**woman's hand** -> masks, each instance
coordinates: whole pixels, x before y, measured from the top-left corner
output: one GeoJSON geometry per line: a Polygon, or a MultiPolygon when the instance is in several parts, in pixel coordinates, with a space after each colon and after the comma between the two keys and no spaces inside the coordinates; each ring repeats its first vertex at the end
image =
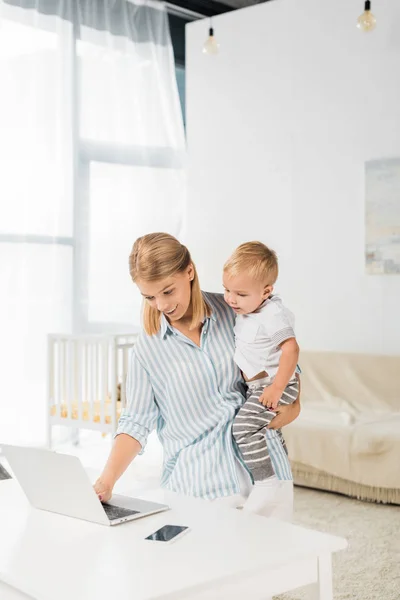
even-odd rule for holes
{"type": "Polygon", "coordinates": [[[106,502],[110,500],[112,496],[113,485],[101,476],[100,476],[95,483],[93,487],[98,496],[99,500],[102,502],[106,502]]]}
{"type": "Polygon", "coordinates": [[[94,489],[101,502],[107,502],[111,498],[114,485],[132,461],[140,451],[142,446],[136,439],[127,434],[122,433],[116,437],[109,457],[101,475],[94,484],[94,489]]]}
{"type": "Polygon", "coordinates": [[[289,424],[293,421],[299,416],[301,408],[300,403],[300,396],[301,388],[300,379],[298,375],[296,375],[299,383],[299,393],[297,398],[294,403],[290,405],[278,406],[276,410],[276,417],[274,417],[268,426],[269,429],[277,430],[289,424]]]}

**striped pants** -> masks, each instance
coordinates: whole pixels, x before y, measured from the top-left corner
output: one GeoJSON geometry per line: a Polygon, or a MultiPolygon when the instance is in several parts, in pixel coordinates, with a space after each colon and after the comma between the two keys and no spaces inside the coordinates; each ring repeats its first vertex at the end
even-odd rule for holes
{"type": "MultiPolygon", "coordinates": [[[[233,424],[233,435],[242,454],[245,463],[252,474],[254,481],[262,481],[275,475],[268,448],[266,436],[266,428],[276,415],[274,411],[260,403],[259,399],[265,388],[273,382],[268,378],[264,378],[248,383],[247,399],[237,414],[233,424]]],[[[299,388],[299,381],[293,378],[285,389],[279,402],[281,406],[293,403],[298,398],[299,388]]],[[[279,432],[280,438],[287,454],[287,449],[281,432],[279,432]]]]}

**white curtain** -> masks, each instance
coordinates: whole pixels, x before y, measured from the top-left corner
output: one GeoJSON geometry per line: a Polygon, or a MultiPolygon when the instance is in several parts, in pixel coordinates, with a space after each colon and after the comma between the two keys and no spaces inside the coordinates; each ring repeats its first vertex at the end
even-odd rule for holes
{"type": "Polygon", "coordinates": [[[184,213],[185,193],[184,162],[184,132],[166,11],[161,3],[135,0],[135,4],[124,0],[0,0],[0,428],[0,441],[39,443],[44,440],[46,416],[46,339],[48,333],[128,331],[139,325],[140,301],[128,274],[128,254],[135,238],[149,231],[163,230],[179,236],[184,213]]]}

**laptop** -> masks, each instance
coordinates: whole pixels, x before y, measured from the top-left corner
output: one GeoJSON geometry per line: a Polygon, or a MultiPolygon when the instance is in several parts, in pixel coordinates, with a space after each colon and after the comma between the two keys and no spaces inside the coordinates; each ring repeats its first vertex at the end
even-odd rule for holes
{"type": "Polygon", "coordinates": [[[109,503],[101,503],[80,461],[77,457],[59,453],[45,449],[16,446],[1,444],[2,451],[10,466],[14,475],[32,506],[39,509],[93,522],[104,525],[116,525],[170,509],[167,505],[155,503],[150,501],[118,495],[113,495],[109,503]]]}

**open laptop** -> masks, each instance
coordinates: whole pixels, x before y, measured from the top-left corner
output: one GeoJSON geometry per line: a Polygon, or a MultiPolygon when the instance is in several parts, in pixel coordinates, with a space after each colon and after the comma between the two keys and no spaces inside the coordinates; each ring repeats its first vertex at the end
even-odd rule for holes
{"type": "Polygon", "coordinates": [[[40,509],[105,525],[114,525],[170,509],[167,505],[160,504],[145,500],[137,499],[125,496],[113,495],[109,503],[101,503],[94,490],[87,474],[78,458],[44,449],[6,445],[1,444],[3,455],[7,459],[15,477],[33,507],[40,509]]]}

